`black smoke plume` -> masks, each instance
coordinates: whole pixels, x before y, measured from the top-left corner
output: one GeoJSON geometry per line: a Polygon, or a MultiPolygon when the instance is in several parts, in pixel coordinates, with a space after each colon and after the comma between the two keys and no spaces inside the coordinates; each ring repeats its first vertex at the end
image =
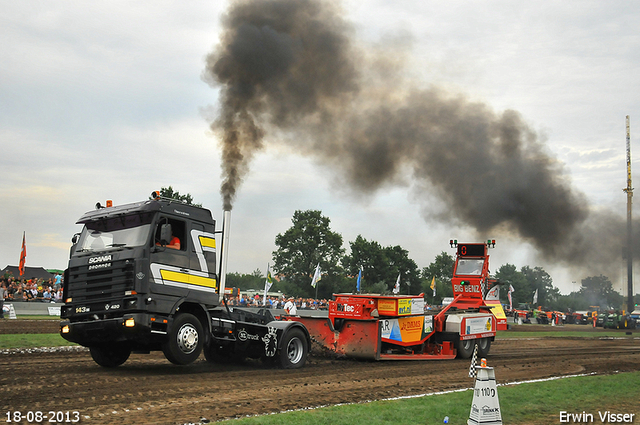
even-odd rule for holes
{"type": "Polygon", "coordinates": [[[381,188],[401,182],[408,173],[415,184],[426,189],[425,194],[436,195],[448,208],[438,219],[471,226],[483,235],[498,232],[510,232],[529,242],[547,259],[574,265],[611,265],[612,258],[619,259],[624,239],[624,223],[619,217],[608,214],[594,216],[581,193],[572,188],[561,163],[546,151],[543,140],[516,111],[495,112],[486,104],[471,101],[462,95],[453,95],[437,87],[420,87],[404,78],[396,57],[387,50],[357,47],[353,31],[336,2],[317,0],[239,0],[232,2],[223,20],[223,31],[218,46],[208,55],[204,79],[221,91],[221,110],[212,127],[222,141],[224,182],[221,189],[225,209],[231,209],[237,190],[248,170],[252,155],[262,148],[267,133],[269,142],[293,145],[297,151],[329,166],[342,182],[358,192],[373,193],[381,188]],[[612,232],[600,247],[608,250],[605,256],[591,244],[604,228],[612,232]]]}

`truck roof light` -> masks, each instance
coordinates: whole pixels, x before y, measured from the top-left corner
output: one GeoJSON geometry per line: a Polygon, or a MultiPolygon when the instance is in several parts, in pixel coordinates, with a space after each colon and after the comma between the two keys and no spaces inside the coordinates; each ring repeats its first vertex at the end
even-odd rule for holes
{"type": "Polygon", "coordinates": [[[108,208],[113,206],[113,201],[111,200],[107,200],[106,203],[106,207],[108,208]]]}
{"type": "Polygon", "coordinates": [[[153,191],[151,194],[151,198],[155,200],[159,200],[160,198],[160,191],[153,191]]]}

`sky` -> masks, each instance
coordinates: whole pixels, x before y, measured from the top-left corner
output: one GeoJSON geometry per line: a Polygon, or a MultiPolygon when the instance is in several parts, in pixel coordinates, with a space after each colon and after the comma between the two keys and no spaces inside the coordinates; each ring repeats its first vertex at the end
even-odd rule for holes
{"type": "MultiPolygon", "coordinates": [[[[169,185],[210,209],[216,218],[222,218],[220,136],[210,130],[211,120],[220,113],[220,89],[207,84],[204,77],[206,57],[217,48],[223,30],[221,20],[231,1],[47,2],[1,0],[0,13],[0,139],[3,161],[0,189],[0,267],[18,264],[23,233],[27,243],[27,266],[65,269],[72,237],[81,227],[74,222],[97,202],[121,204],[147,199],[152,191],[169,185]]],[[[513,109],[539,134],[546,153],[557,160],[569,187],[584,196],[590,208],[626,216],[626,141],[625,116],[631,116],[631,154],[639,157],[640,95],[640,3],[620,1],[544,1],[524,4],[507,1],[406,1],[346,0],[340,3],[354,44],[365,51],[388,46],[405,80],[418,87],[436,86],[484,104],[497,113],[513,109]]],[[[331,163],[300,152],[291,145],[269,142],[277,135],[267,132],[263,148],[255,153],[233,203],[228,271],[243,273],[265,271],[275,249],[275,236],[289,229],[294,210],[318,209],[331,220],[331,229],[343,235],[345,250],[358,235],[386,246],[402,245],[420,268],[428,266],[441,251],[454,255],[448,240],[479,242],[485,238],[468,225],[441,220],[424,205],[424,185],[407,178],[365,194],[341,186],[331,163]]],[[[529,241],[495,230],[496,247],[490,252],[492,272],[504,264],[545,268],[563,294],[576,290],[586,273],[541,257],[529,241]]],[[[626,295],[624,264],[620,259],[620,273],[611,280],[626,295]]]]}

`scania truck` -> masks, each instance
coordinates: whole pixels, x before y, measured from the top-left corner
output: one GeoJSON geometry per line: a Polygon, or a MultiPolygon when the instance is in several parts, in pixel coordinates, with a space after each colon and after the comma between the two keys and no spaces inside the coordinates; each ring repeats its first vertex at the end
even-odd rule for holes
{"type": "Polygon", "coordinates": [[[148,200],[119,206],[96,204],[96,209],[86,213],[76,222],[84,227],[72,240],[69,263],[64,275],[63,305],[61,309],[61,335],[67,340],[88,347],[94,362],[105,367],[115,367],[124,363],[132,352],[140,353],[161,350],[169,361],[178,365],[186,365],[195,361],[203,351],[207,361],[221,361],[244,358],[260,358],[278,363],[285,368],[298,368],[304,366],[311,342],[307,329],[300,322],[275,320],[268,310],[251,311],[227,306],[224,299],[225,289],[224,277],[230,213],[225,210],[222,234],[216,231],[216,223],[209,210],[170,199],[161,198],[156,191],[148,200]],[[221,262],[216,259],[216,236],[223,237],[221,262]]]}

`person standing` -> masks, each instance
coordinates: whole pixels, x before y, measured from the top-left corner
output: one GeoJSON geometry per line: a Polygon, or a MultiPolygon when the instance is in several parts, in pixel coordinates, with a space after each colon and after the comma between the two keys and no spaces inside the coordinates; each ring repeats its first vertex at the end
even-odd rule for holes
{"type": "Polygon", "coordinates": [[[284,308],[285,312],[289,315],[293,315],[297,314],[297,308],[293,297],[290,297],[286,303],[285,302],[284,308]]]}
{"type": "Polygon", "coordinates": [[[7,292],[6,290],[4,281],[3,280],[0,284],[0,319],[4,319],[4,309],[3,311],[4,305],[4,300],[6,296],[7,292]]]}

